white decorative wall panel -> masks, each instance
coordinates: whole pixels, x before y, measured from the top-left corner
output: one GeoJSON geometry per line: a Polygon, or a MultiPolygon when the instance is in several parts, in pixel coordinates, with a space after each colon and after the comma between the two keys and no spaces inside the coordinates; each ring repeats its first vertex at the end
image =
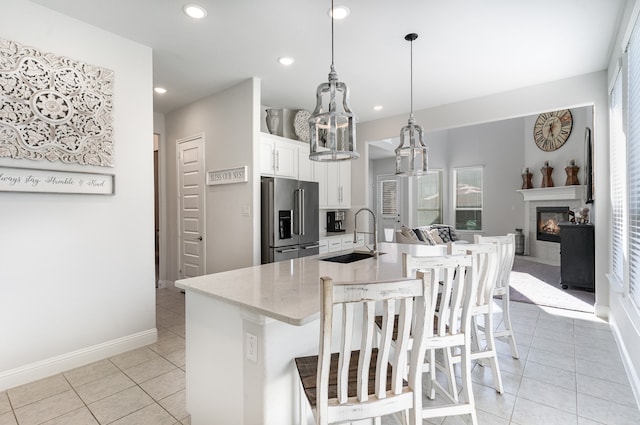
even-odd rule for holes
{"type": "Polygon", "coordinates": [[[55,161],[88,165],[113,166],[112,98],[114,73],[110,70],[48,53],[11,41],[0,38],[0,157],[21,158],[55,161]]]}

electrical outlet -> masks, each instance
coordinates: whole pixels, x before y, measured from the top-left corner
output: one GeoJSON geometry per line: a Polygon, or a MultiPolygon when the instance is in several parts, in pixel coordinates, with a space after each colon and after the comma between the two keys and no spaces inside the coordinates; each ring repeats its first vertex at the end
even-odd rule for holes
{"type": "Polygon", "coordinates": [[[245,343],[246,349],[246,358],[252,362],[257,363],[258,342],[258,338],[254,335],[246,332],[246,339],[245,343]]]}

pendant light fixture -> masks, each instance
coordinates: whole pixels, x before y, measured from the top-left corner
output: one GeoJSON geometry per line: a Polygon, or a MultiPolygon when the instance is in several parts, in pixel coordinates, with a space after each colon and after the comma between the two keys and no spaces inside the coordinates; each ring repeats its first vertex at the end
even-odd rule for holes
{"type": "MultiPolygon", "coordinates": [[[[316,96],[316,106],[308,121],[310,130],[310,152],[309,159],[317,161],[339,161],[356,159],[360,156],[355,149],[355,126],[357,119],[350,109],[349,102],[349,93],[346,84],[338,81],[338,77],[334,65],[334,18],[331,18],[331,65],[327,83],[323,83],[318,86],[316,96]]],[[[334,4],[331,0],[331,15],[333,16],[334,4]]]]}
{"type": "Polygon", "coordinates": [[[408,124],[401,129],[399,146],[395,149],[396,159],[396,174],[404,176],[413,176],[422,175],[427,173],[427,153],[428,149],[424,143],[424,132],[422,127],[415,124],[415,120],[413,114],[413,41],[419,37],[416,33],[410,33],[405,36],[405,40],[411,41],[411,109],[408,124]],[[405,139],[408,134],[408,144],[405,145],[405,139]]]}

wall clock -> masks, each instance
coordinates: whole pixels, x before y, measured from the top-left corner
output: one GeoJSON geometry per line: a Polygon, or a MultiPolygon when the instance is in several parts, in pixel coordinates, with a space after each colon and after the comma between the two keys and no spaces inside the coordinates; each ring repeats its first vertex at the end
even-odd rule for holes
{"type": "Polygon", "coordinates": [[[533,132],[534,141],[541,150],[549,152],[556,150],[565,144],[571,133],[573,120],[570,110],[565,109],[557,111],[543,113],[538,116],[534,125],[533,132]]]}

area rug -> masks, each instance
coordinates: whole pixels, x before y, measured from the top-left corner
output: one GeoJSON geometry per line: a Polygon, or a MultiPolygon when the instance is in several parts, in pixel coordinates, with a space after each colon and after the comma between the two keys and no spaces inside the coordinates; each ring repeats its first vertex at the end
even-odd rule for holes
{"type": "Polygon", "coordinates": [[[565,290],[560,287],[560,266],[554,266],[526,259],[526,257],[516,256],[510,278],[510,297],[512,301],[522,302],[577,311],[594,312],[595,293],[589,291],[571,288],[565,290]]]}

